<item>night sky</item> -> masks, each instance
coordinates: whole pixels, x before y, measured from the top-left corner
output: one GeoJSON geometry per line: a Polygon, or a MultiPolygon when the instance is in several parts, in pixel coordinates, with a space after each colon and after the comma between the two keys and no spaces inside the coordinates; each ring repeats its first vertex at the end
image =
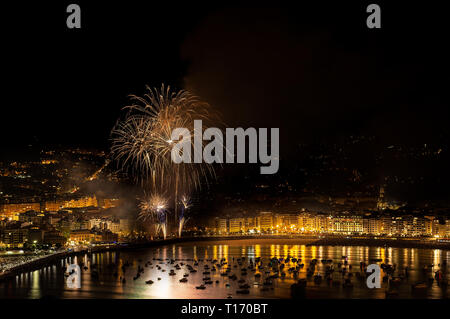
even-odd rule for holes
{"type": "Polygon", "coordinates": [[[108,148],[109,133],[127,100],[127,94],[144,94],[145,85],[158,86],[163,83],[193,91],[219,110],[230,127],[280,127],[282,154],[289,154],[292,145],[299,143],[331,142],[344,136],[361,134],[377,136],[379,143],[439,143],[448,141],[448,33],[447,10],[437,5],[415,5],[408,2],[382,3],[382,30],[367,29],[365,22],[367,2],[359,1],[316,5],[306,4],[270,6],[260,2],[246,2],[245,6],[230,2],[187,2],[183,3],[146,1],[129,1],[118,4],[105,1],[78,1],[82,11],[82,30],[67,30],[65,23],[67,2],[6,5],[2,16],[2,101],[0,133],[0,144],[4,150],[29,145],[75,145],[108,148]]]}

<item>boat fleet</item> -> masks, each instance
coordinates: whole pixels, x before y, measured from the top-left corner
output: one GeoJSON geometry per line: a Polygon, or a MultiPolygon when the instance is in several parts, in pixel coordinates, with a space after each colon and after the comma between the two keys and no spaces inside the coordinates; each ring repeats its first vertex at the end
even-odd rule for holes
{"type": "MultiPolygon", "coordinates": [[[[291,298],[305,298],[308,286],[318,286],[324,283],[330,287],[341,287],[345,290],[351,291],[356,283],[363,285],[370,273],[366,272],[368,263],[361,261],[358,266],[349,264],[347,256],[343,256],[338,262],[331,259],[312,259],[306,265],[302,258],[289,257],[283,258],[268,258],[264,259],[260,257],[252,258],[244,257],[225,259],[188,259],[154,258],[145,262],[139,259],[137,269],[133,277],[134,281],[140,280],[147,268],[154,269],[162,273],[167,272],[168,277],[177,277],[180,284],[188,283],[192,274],[202,273],[202,282],[194,287],[198,290],[204,290],[213,285],[223,282],[226,288],[235,287],[235,293],[228,293],[227,298],[231,298],[236,295],[249,295],[252,287],[262,292],[274,290],[277,281],[289,278],[296,280],[290,287],[291,298]],[[306,276],[300,277],[300,273],[306,272],[306,276]]],[[[424,277],[429,280],[418,282],[410,283],[408,279],[410,270],[407,266],[400,271],[395,264],[381,263],[380,267],[384,271],[382,279],[385,284],[385,291],[386,297],[393,297],[399,294],[399,287],[405,284],[410,284],[412,293],[425,293],[434,282],[444,289],[448,288],[447,271],[447,265],[445,261],[442,265],[438,265],[439,270],[432,272],[434,265],[427,265],[422,270],[424,277]]],[[[121,266],[123,276],[119,276],[117,270],[113,274],[122,284],[126,284],[125,274],[131,266],[130,262],[126,261],[121,266]]],[[[98,266],[94,263],[91,267],[91,275],[94,280],[99,278],[98,266]]],[[[145,280],[145,284],[152,285],[157,281],[162,280],[162,276],[145,280]]],[[[370,259],[370,263],[380,263],[382,259],[370,259]]],[[[108,264],[108,268],[115,269],[119,268],[114,264],[108,264]]],[[[87,271],[88,267],[82,263],[82,269],[87,271]]],[[[199,283],[197,275],[194,282],[199,283]]]]}

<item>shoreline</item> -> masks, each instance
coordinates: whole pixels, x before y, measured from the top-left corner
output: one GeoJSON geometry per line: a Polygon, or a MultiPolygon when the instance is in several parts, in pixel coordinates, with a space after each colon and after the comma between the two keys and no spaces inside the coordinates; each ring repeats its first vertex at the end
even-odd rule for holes
{"type": "Polygon", "coordinates": [[[317,236],[302,236],[265,235],[261,236],[230,236],[196,237],[173,238],[140,243],[131,243],[115,244],[100,246],[95,246],[88,249],[82,249],[78,251],[65,251],[49,255],[12,268],[5,272],[0,274],[0,283],[19,274],[25,272],[33,271],[59,262],[61,259],[73,256],[111,251],[131,250],[144,249],[166,245],[195,242],[234,241],[268,241],[272,240],[285,241],[285,244],[299,244],[309,246],[358,246],[381,247],[404,248],[431,249],[450,250],[450,243],[434,242],[424,242],[420,240],[390,239],[356,238],[331,237],[323,238],[317,238],[317,236]]]}
{"type": "Polygon", "coordinates": [[[382,239],[360,238],[323,238],[306,245],[310,246],[314,245],[321,246],[354,246],[385,247],[398,248],[421,249],[431,249],[450,250],[450,243],[440,242],[425,242],[418,240],[392,239],[382,239]]]}

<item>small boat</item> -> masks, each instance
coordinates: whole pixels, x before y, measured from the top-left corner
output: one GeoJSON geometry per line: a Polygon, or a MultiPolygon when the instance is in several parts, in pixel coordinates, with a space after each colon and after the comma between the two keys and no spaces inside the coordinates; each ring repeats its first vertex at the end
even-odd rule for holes
{"type": "Polygon", "coordinates": [[[343,284],[343,288],[351,288],[349,289],[353,288],[353,283],[348,279],[347,278],[343,284]]]}
{"type": "Polygon", "coordinates": [[[387,290],[385,293],[386,297],[392,297],[400,295],[398,294],[400,293],[396,290],[387,290]]]}
{"type": "Polygon", "coordinates": [[[248,294],[251,292],[247,289],[243,289],[241,290],[237,290],[236,293],[239,294],[248,294]]]}

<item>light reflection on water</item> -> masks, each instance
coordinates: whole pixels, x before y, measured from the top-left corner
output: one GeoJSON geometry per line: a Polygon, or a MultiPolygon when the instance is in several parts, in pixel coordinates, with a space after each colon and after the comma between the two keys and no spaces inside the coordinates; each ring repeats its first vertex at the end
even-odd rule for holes
{"type": "MultiPolygon", "coordinates": [[[[175,266],[167,263],[167,258],[180,259],[225,259],[232,267],[240,256],[251,260],[261,256],[265,265],[271,257],[281,258],[292,257],[301,258],[305,266],[300,272],[298,278],[306,278],[306,268],[312,259],[318,259],[316,271],[323,275],[326,266],[319,261],[323,259],[332,259],[334,264],[342,261],[342,256],[347,256],[348,262],[352,267],[352,272],[359,272],[361,260],[369,264],[371,259],[381,259],[381,263],[395,264],[398,270],[402,273],[405,267],[409,267],[409,277],[403,281],[398,290],[400,298],[419,297],[411,294],[411,284],[429,279],[438,270],[444,261],[450,264],[450,252],[441,250],[355,246],[309,246],[276,241],[274,244],[258,243],[258,241],[230,241],[226,242],[207,242],[187,243],[130,251],[97,253],[90,256],[70,257],[56,264],[28,273],[21,274],[14,279],[0,285],[0,298],[41,298],[46,297],[71,298],[225,298],[230,294],[235,298],[290,298],[290,285],[296,282],[292,274],[286,272],[286,278],[274,280],[274,290],[261,291],[261,286],[255,286],[254,283],[263,283],[263,278],[256,279],[250,270],[246,276],[242,276],[250,286],[250,295],[236,295],[238,283],[220,275],[220,271],[212,272],[210,276],[214,283],[202,291],[194,288],[202,283],[204,264],[212,264],[206,261],[199,262],[198,273],[190,273],[187,284],[178,282],[187,271],[184,266],[173,276],[168,276],[169,271],[175,266]],[[81,289],[69,289],[65,282],[63,266],[73,262],[82,263],[89,268],[82,271],[81,289]],[[147,261],[151,261],[153,265],[146,268],[138,280],[133,280],[139,264],[142,268],[147,261]],[[98,265],[99,275],[98,279],[91,277],[91,265],[98,265]],[[157,271],[156,265],[161,263],[153,258],[163,259],[161,266],[166,272],[157,271]],[[127,260],[131,266],[123,273],[122,266],[127,260]],[[427,274],[423,272],[423,266],[429,266],[430,270],[427,274]],[[150,279],[154,281],[154,285],[146,285],[145,281],[150,279]],[[120,277],[125,277],[126,283],[121,282],[120,277]],[[226,282],[232,286],[226,288],[226,282]]],[[[368,289],[364,280],[360,281],[353,277],[354,288],[350,290],[327,285],[325,280],[318,286],[311,279],[307,286],[307,298],[385,298],[386,283],[382,283],[382,289],[368,289]]],[[[448,298],[450,290],[439,287],[435,281],[420,298],[448,298]]],[[[332,279],[342,281],[342,274],[335,272],[332,279]]],[[[240,266],[232,271],[240,278],[240,266]]],[[[175,263],[193,264],[193,261],[176,261],[175,263]]],[[[288,263],[285,268],[293,267],[294,263],[288,263]]],[[[266,276],[263,270],[262,277],[266,276]]]]}

